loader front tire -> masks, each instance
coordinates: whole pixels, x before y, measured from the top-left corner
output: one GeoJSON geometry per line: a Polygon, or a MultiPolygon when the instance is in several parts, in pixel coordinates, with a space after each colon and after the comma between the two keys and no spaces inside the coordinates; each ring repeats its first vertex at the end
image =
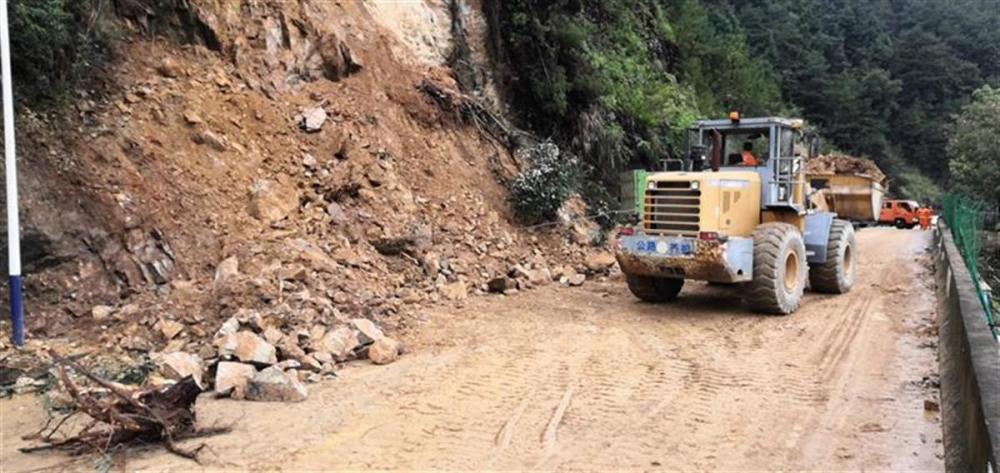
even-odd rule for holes
{"type": "Polygon", "coordinates": [[[626,274],[626,279],[628,287],[633,294],[638,298],[646,302],[655,303],[669,302],[675,300],[680,292],[684,284],[684,279],[660,278],[640,275],[626,274]]]}
{"type": "Polygon", "coordinates": [[[809,275],[811,288],[817,292],[832,294],[843,294],[848,292],[854,284],[856,273],[856,258],[857,258],[854,227],[849,222],[842,220],[834,220],[830,230],[825,263],[811,267],[809,275]]]}
{"type": "Polygon", "coordinates": [[[753,233],[754,245],[753,278],[749,285],[748,301],[753,309],[760,312],[778,315],[787,315],[798,309],[803,294],[807,272],[806,252],[802,235],[799,229],[787,223],[766,223],[757,227],[753,233]]]}

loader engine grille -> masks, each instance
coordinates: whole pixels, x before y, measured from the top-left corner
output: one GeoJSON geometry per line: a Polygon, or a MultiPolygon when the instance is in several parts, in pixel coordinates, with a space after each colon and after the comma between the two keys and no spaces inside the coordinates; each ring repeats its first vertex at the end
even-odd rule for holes
{"type": "Polygon", "coordinates": [[[698,237],[700,229],[700,216],[701,190],[691,189],[691,181],[655,181],[654,186],[647,189],[645,194],[644,229],[646,233],[655,235],[670,236],[698,237]]]}

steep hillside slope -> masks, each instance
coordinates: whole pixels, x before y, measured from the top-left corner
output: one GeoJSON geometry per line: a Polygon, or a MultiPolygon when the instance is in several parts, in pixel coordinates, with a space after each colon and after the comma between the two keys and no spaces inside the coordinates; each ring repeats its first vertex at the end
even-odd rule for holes
{"type": "MultiPolygon", "coordinates": [[[[576,271],[558,267],[585,260],[585,247],[563,245],[587,238],[558,231],[531,235],[510,222],[505,183],[520,170],[519,159],[468,115],[471,98],[460,92],[446,59],[452,48],[449,5],[441,2],[372,5],[350,1],[203,1],[177,2],[175,7],[122,12],[137,33],[119,48],[120,60],[107,71],[107,90],[81,91],[72,113],[22,119],[23,166],[26,232],[29,339],[72,339],[83,352],[129,353],[163,349],[198,352],[205,358],[216,357],[209,340],[222,321],[235,314],[243,321],[263,319],[286,334],[319,334],[354,317],[368,318],[393,329],[404,328],[423,302],[461,300],[516,265],[543,273],[535,282],[576,271]],[[434,22],[406,17],[427,14],[434,22]]],[[[463,13],[476,22],[478,10],[465,8],[463,13]]]]}

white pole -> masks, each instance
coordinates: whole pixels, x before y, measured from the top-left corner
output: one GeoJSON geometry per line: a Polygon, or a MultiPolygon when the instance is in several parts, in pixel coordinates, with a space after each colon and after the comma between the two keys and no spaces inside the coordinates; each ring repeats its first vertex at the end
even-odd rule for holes
{"type": "Polygon", "coordinates": [[[9,262],[11,319],[13,328],[12,338],[15,344],[20,347],[24,345],[24,326],[22,297],[18,195],[16,165],[16,155],[12,77],[10,55],[7,0],[0,0],[0,79],[2,79],[2,93],[6,190],[8,260],[9,262]]]}

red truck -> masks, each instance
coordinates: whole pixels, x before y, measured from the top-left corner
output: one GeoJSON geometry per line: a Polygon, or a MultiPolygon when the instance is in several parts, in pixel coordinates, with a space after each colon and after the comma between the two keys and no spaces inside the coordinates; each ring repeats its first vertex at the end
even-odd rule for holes
{"type": "Polygon", "coordinates": [[[879,219],[879,223],[893,225],[900,229],[907,228],[913,228],[919,224],[919,217],[918,213],[921,207],[918,202],[911,200],[884,200],[879,219]]]}

